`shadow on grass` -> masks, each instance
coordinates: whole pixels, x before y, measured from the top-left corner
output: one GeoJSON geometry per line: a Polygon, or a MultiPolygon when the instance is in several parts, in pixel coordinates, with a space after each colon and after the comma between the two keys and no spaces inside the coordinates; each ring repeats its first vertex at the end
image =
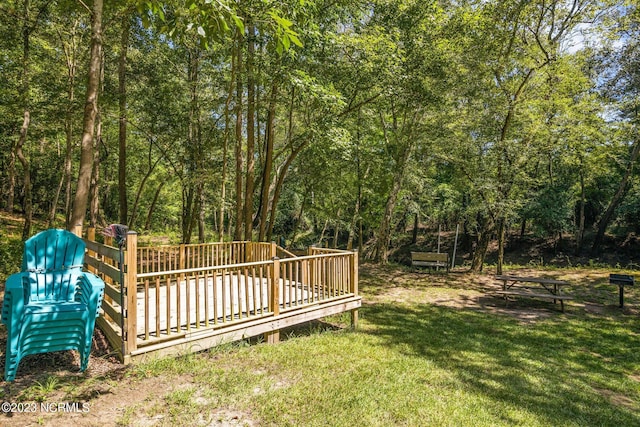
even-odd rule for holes
{"type": "MultiPolygon", "coordinates": [[[[431,305],[417,305],[376,304],[363,308],[363,317],[375,327],[371,333],[378,336],[401,352],[429,359],[441,368],[453,373],[462,386],[471,392],[484,395],[501,406],[520,408],[535,415],[544,425],[640,425],[638,401],[639,390],[637,377],[640,365],[638,345],[639,322],[635,319],[604,319],[593,317],[570,319],[560,315],[547,321],[525,326],[507,317],[431,305]]],[[[518,424],[522,420],[511,419],[506,411],[495,415],[510,424],[518,424]]]]}

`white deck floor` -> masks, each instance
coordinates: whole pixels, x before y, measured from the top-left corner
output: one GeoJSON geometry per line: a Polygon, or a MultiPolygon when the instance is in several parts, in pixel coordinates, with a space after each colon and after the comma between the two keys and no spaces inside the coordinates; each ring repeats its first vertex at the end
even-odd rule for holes
{"type": "MultiPolygon", "coordinates": [[[[156,336],[158,324],[162,335],[166,334],[168,314],[172,333],[186,329],[188,324],[191,329],[197,326],[204,327],[208,319],[208,325],[220,324],[233,320],[257,316],[268,312],[268,279],[256,278],[233,274],[216,277],[215,284],[213,278],[199,279],[196,286],[196,279],[180,282],[178,299],[178,283],[173,283],[169,288],[169,299],[167,295],[167,285],[160,285],[157,290],[155,283],[149,283],[147,309],[145,305],[145,290],[137,292],[137,334],[144,337],[146,328],[149,335],[156,336]],[[170,300],[169,313],[166,305],[170,300]],[[179,315],[180,328],[178,328],[178,311],[179,315]]],[[[280,279],[279,299],[280,307],[294,307],[318,300],[318,295],[307,286],[300,283],[280,279]]]]}

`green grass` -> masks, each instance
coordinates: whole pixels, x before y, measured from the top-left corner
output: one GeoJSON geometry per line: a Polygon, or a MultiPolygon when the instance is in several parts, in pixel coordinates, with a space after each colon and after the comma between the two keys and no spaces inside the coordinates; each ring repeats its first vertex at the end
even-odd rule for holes
{"type": "MultiPolygon", "coordinates": [[[[232,345],[180,359],[162,360],[137,367],[135,372],[190,377],[191,386],[166,394],[164,405],[154,407],[149,416],[165,413],[167,421],[181,425],[216,420],[218,410],[239,411],[248,421],[267,426],[427,425],[432,426],[553,426],[625,426],[640,425],[640,322],[637,315],[609,314],[593,315],[573,306],[568,314],[555,313],[541,320],[525,323],[506,315],[484,311],[433,305],[420,300],[419,286],[409,280],[404,287],[411,296],[400,303],[389,297],[380,298],[382,284],[365,275],[362,284],[365,301],[358,330],[321,331],[312,329],[276,345],[232,345]],[[367,297],[377,301],[366,305],[367,297]]],[[[451,290],[441,286],[445,294],[451,290]]]]}

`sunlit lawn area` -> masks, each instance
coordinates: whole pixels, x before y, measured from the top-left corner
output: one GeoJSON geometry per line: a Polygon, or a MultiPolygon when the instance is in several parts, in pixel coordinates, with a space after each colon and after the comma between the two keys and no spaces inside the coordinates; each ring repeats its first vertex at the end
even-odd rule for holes
{"type": "MultiPolygon", "coordinates": [[[[231,344],[206,353],[194,354],[176,359],[161,359],[130,368],[117,382],[101,376],[63,381],[43,399],[63,398],[71,401],[91,395],[91,390],[110,384],[111,392],[98,394],[92,402],[92,414],[74,420],[93,422],[101,411],[120,425],[271,425],[311,426],[396,425],[504,426],[595,425],[626,426],[640,425],[640,323],[636,291],[627,292],[627,310],[618,309],[616,290],[606,283],[606,271],[541,271],[551,277],[571,277],[572,283],[582,283],[564,315],[550,301],[515,301],[506,308],[503,301],[485,295],[492,276],[463,273],[441,274],[416,273],[404,268],[364,267],[361,273],[361,289],[364,299],[358,330],[337,329],[326,324],[314,324],[287,334],[280,345],[231,344]],[[123,401],[117,389],[138,390],[123,401]]],[[[34,399],[34,387],[22,389],[16,397],[34,399]]],[[[327,320],[334,324],[348,324],[348,315],[327,320]]],[[[40,417],[40,422],[47,422],[49,415],[40,417]]]]}
{"type": "MultiPolygon", "coordinates": [[[[541,303],[513,308],[526,311],[542,310],[543,318],[526,322],[502,313],[433,304],[434,291],[440,294],[434,299],[442,301],[460,292],[443,286],[427,287],[407,279],[393,286],[375,277],[363,274],[363,294],[375,302],[363,308],[360,330],[318,333],[296,338],[277,346],[255,346],[216,356],[216,368],[212,371],[208,363],[197,369],[193,390],[218,406],[241,409],[263,424],[284,425],[517,425],[637,425],[640,421],[640,357],[638,353],[638,318],[632,315],[588,314],[576,306],[564,315],[541,303]]],[[[470,298],[482,298],[469,289],[470,298]]],[[[441,277],[435,276],[420,277],[422,281],[441,277]]],[[[194,407],[194,415],[202,409],[194,407]]]]}

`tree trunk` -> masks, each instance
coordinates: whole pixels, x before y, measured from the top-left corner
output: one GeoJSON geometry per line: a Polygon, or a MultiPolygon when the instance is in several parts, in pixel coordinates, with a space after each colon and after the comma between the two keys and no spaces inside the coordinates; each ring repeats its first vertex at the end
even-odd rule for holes
{"type": "Polygon", "coordinates": [[[295,88],[292,88],[291,97],[289,108],[288,117],[287,145],[291,146],[291,152],[282,166],[278,168],[276,173],[277,177],[273,191],[273,197],[270,204],[270,209],[269,222],[267,236],[267,241],[271,241],[277,213],[277,208],[280,196],[283,188],[284,180],[288,172],[290,166],[297,156],[309,142],[308,138],[295,148],[292,147],[293,142],[294,120],[293,111],[294,113],[295,92],[295,88]]]}
{"type": "Polygon", "coordinates": [[[613,216],[616,209],[625,197],[633,171],[634,164],[640,153],[640,139],[637,139],[634,143],[628,164],[622,179],[615,194],[598,223],[596,236],[591,251],[596,255],[603,240],[606,229],[613,216]]]}
{"type": "Polygon", "coordinates": [[[480,219],[481,223],[479,227],[478,241],[472,257],[471,270],[475,272],[482,271],[485,257],[487,252],[493,230],[493,222],[488,218],[484,217],[480,219]]]}
{"type": "MultiPolygon", "coordinates": [[[[382,264],[388,264],[388,250],[390,245],[391,233],[391,223],[397,200],[398,195],[399,195],[404,177],[404,164],[407,161],[403,161],[403,166],[398,165],[394,174],[393,183],[390,193],[387,198],[384,213],[378,233],[376,243],[376,261],[382,264]]],[[[403,155],[403,159],[408,159],[409,153],[409,147],[407,147],[403,155]]]]}
{"type": "Polygon", "coordinates": [[[338,245],[339,233],[340,226],[339,222],[340,214],[340,210],[339,210],[336,216],[335,224],[333,242],[333,246],[332,244],[333,249],[337,249],[338,245]]]}
{"type": "Polygon", "coordinates": [[[85,216],[86,216],[93,162],[93,141],[95,120],[97,114],[102,52],[102,20],[103,0],[94,0],[92,11],[92,31],[90,59],[83,124],[83,133],[81,145],[80,167],[72,214],[69,228],[72,229],[76,226],[80,226],[79,232],[81,233],[85,216]]]}
{"type": "Polygon", "coordinates": [[[277,207],[285,179],[290,166],[297,156],[307,143],[305,142],[293,150],[287,158],[283,165],[278,170],[278,177],[274,189],[274,194],[271,203],[271,209],[267,238],[269,242],[272,238],[273,226],[274,226],[277,213],[277,207]]]}
{"type": "MultiPolygon", "coordinates": [[[[77,66],[77,59],[76,32],[80,20],[76,20],[73,25],[70,45],[66,44],[60,35],[60,39],[65,56],[67,68],[67,106],[65,114],[65,156],[63,169],[50,211],[47,226],[49,228],[53,226],[55,222],[58,204],[63,187],[65,190],[65,222],[68,222],[69,214],[68,214],[71,177],[73,138],[73,112],[75,100],[75,82],[77,66]]],[[[64,227],[68,227],[67,223],[64,227]]]]}
{"type": "Polygon", "coordinates": [[[153,145],[149,144],[148,159],[148,169],[140,183],[135,198],[128,224],[129,229],[135,229],[136,223],[138,216],[139,201],[148,180],[152,175],[155,168],[159,163],[162,157],[158,157],[155,162],[152,163],[152,146],[153,145]]]}
{"type": "Polygon", "coordinates": [[[30,35],[31,31],[29,27],[30,21],[29,13],[30,1],[24,0],[24,21],[22,33],[23,37],[23,53],[21,94],[24,107],[23,114],[23,123],[21,127],[19,137],[15,147],[15,156],[20,162],[23,168],[24,218],[24,223],[22,237],[23,241],[27,239],[31,235],[32,219],[32,204],[30,164],[23,152],[23,148],[27,140],[28,131],[30,123],[30,35]]]}
{"type": "Polygon", "coordinates": [[[16,159],[15,152],[15,145],[11,146],[11,151],[9,160],[7,176],[8,184],[6,196],[6,211],[10,214],[12,214],[15,201],[15,185],[16,181],[15,160],[16,159]]]}
{"type": "MultiPolygon", "coordinates": [[[[362,204],[362,188],[363,176],[361,168],[360,153],[360,147],[361,135],[360,130],[361,114],[361,110],[359,108],[357,118],[357,132],[355,140],[356,144],[355,157],[357,185],[357,193],[353,217],[349,229],[349,233],[347,241],[347,250],[353,250],[353,243],[356,227],[360,218],[360,212],[362,204]]],[[[364,175],[368,175],[368,168],[367,171],[364,175]]]]}
{"type": "Polygon", "coordinates": [[[203,190],[203,177],[202,165],[204,153],[202,147],[202,142],[200,121],[199,86],[200,51],[197,47],[189,49],[188,62],[188,81],[190,93],[188,139],[189,145],[186,149],[186,177],[183,183],[183,195],[182,238],[182,243],[190,243],[194,229],[199,219],[201,204],[201,197],[203,190]]]}
{"type": "MultiPolygon", "coordinates": [[[[303,198],[299,214],[292,231],[291,246],[295,247],[297,236],[297,232],[303,216],[305,207],[307,201],[306,190],[305,191],[305,195],[303,198]]],[[[327,223],[325,221],[325,228],[326,230],[326,225],[327,223]]]]}
{"type": "Polygon", "coordinates": [[[70,229],[72,210],[71,211],[72,202],[72,181],[73,179],[72,174],[73,170],[72,161],[73,147],[71,140],[67,150],[67,156],[65,160],[65,209],[64,207],[65,215],[65,228],[70,229]]]}
{"type": "Polygon", "coordinates": [[[580,185],[581,193],[580,197],[579,216],[578,220],[579,222],[577,234],[576,239],[576,255],[579,255],[582,251],[585,227],[585,209],[586,199],[584,177],[584,171],[581,167],[580,172],[580,185]]]}
{"type": "Polygon", "coordinates": [[[413,149],[414,142],[410,132],[403,136],[406,139],[395,165],[392,187],[386,201],[383,217],[377,235],[376,240],[375,261],[385,265],[388,261],[388,250],[390,245],[391,233],[391,223],[396,205],[397,199],[401,189],[405,174],[405,168],[413,149]]]}
{"type": "Polygon", "coordinates": [[[155,193],[154,196],[153,200],[148,211],[147,217],[145,223],[144,230],[150,230],[152,216],[154,212],[159,196],[164,185],[166,184],[167,180],[162,180],[155,193]]]}
{"type": "Polygon", "coordinates": [[[268,205],[271,186],[271,175],[273,164],[273,158],[275,131],[276,109],[276,98],[278,90],[277,83],[273,82],[271,97],[269,103],[266,127],[266,133],[265,156],[262,179],[260,207],[259,241],[264,241],[267,229],[267,216],[269,212],[268,205]]]}
{"type": "Polygon", "coordinates": [[[497,261],[496,274],[501,275],[503,271],[504,257],[504,252],[506,229],[506,221],[503,217],[499,222],[498,229],[498,252],[497,261]]]}
{"type": "Polygon", "coordinates": [[[182,214],[181,223],[182,233],[181,242],[188,245],[191,241],[191,233],[193,221],[193,212],[195,211],[194,204],[195,206],[194,197],[194,188],[184,188],[182,192],[183,193],[182,202],[182,214]]]}
{"type": "Polygon", "coordinates": [[[205,195],[203,190],[203,186],[199,186],[199,194],[198,201],[199,199],[198,208],[198,243],[204,243],[206,238],[205,233],[205,195]]]}
{"type": "Polygon", "coordinates": [[[417,242],[418,233],[419,221],[419,215],[420,214],[416,213],[414,215],[414,221],[412,235],[412,244],[414,244],[414,246],[417,242]]]}
{"type": "Polygon", "coordinates": [[[223,142],[223,160],[221,181],[220,198],[219,212],[218,233],[219,241],[224,242],[224,222],[225,214],[226,192],[227,166],[228,167],[227,161],[229,137],[228,132],[230,121],[228,112],[229,104],[227,104],[225,108],[225,134],[223,142]]]}
{"type": "Polygon", "coordinates": [[[99,210],[99,201],[100,157],[99,151],[102,138],[102,127],[101,114],[98,113],[97,117],[95,145],[94,150],[94,158],[91,182],[89,218],[89,226],[95,228],[98,222],[99,210]]]}
{"type": "Polygon", "coordinates": [[[234,240],[238,241],[242,239],[242,229],[244,221],[243,212],[243,199],[242,195],[243,183],[243,175],[242,171],[243,165],[242,147],[243,141],[243,110],[242,106],[243,102],[242,65],[242,33],[237,31],[238,38],[236,47],[237,51],[236,55],[237,61],[236,86],[236,100],[235,111],[236,115],[235,134],[236,138],[235,151],[235,196],[236,200],[235,207],[235,218],[236,222],[234,230],[234,240]]]}
{"type": "MultiPolygon", "coordinates": [[[[323,247],[322,241],[323,243],[324,238],[328,225],[329,220],[327,219],[325,219],[324,225],[319,237],[318,241],[318,245],[321,247],[323,247]]],[[[301,212],[302,214],[302,211],[301,212]]]]}
{"type": "Polygon", "coordinates": [[[255,27],[252,25],[248,25],[248,44],[247,63],[246,67],[247,73],[247,123],[246,127],[247,139],[246,155],[247,159],[246,169],[245,184],[244,217],[244,230],[245,240],[252,241],[253,221],[253,204],[254,182],[255,156],[254,157],[255,141],[255,90],[254,67],[255,45],[255,27]]]}
{"type": "Polygon", "coordinates": [[[355,230],[357,226],[358,222],[360,218],[361,198],[361,194],[359,190],[358,194],[354,209],[354,214],[353,214],[351,223],[349,228],[349,232],[347,242],[347,250],[353,250],[353,242],[355,235],[355,230]]]}
{"type": "Polygon", "coordinates": [[[219,209],[218,234],[220,242],[224,242],[224,222],[225,214],[226,192],[226,186],[228,162],[228,151],[231,127],[230,108],[233,95],[233,89],[236,77],[237,70],[236,72],[237,63],[236,56],[237,52],[233,48],[231,58],[231,72],[226,100],[225,101],[225,110],[224,114],[225,122],[225,127],[223,139],[223,158],[221,184],[221,199],[219,209]]]}
{"type": "Polygon", "coordinates": [[[122,31],[120,43],[120,53],[118,61],[118,95],[119,117],[119,133],[118,140],[119,144],[118,173],[119,209],[119,224],[127,224],[128,214],[127,186],[126,177],[127,153],[127,101],[126,70],[127,56],[129,40],[130,24],[130,18],[128,14],[124,12],[122,22],[122,31]]]}
{"type": "Polygon", "coordinates": [[[32,220],[32,206],[31,183],[30,165],[23,152],[22,148],[27,138],[27,134],[30,122],[30,113],[28,109],[25,109],[24,114],[23,124],[20,131],[20,136],[15,150],[16,156],[22,165],[23,169],[24,208],[24,223],[22,237],[23,241],[29,238],[31,234],[32,220]]]}

